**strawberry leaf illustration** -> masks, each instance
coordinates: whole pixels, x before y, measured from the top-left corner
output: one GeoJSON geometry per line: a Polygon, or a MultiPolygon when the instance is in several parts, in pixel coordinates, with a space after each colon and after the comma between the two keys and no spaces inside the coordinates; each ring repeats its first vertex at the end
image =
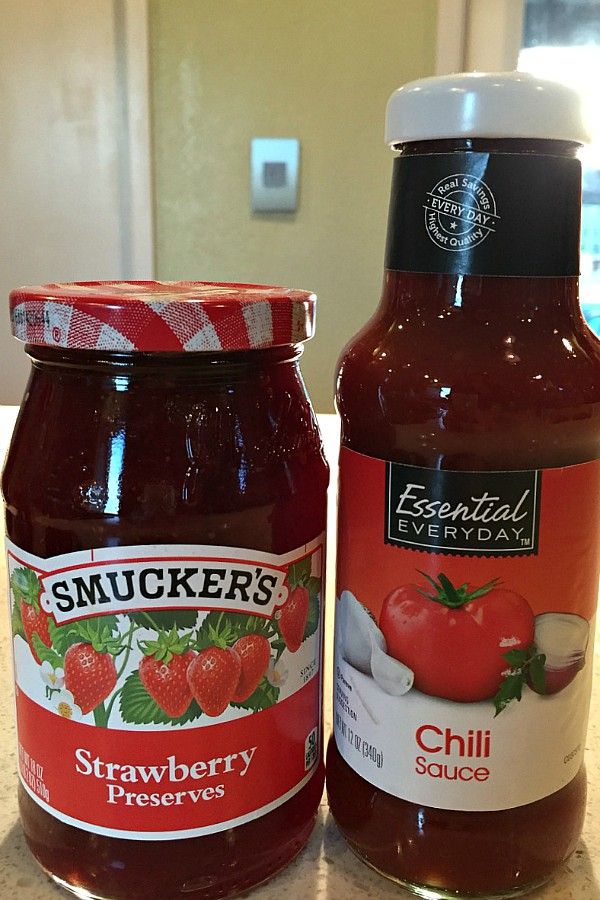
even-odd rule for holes
{"type": "Polygon", "coordinates": [[[147,614],[141,611],[128,613],[129,617],[135,624],[145,628],[151,627],[149,619],[159,628],[168,631],[174,628],[178,629],[191,628],[195,626],[197,618],[197,610],[193,609],[177,609],[173,610],[154,610],[147,614]]]}
{"type": "Polygon", "coordinates": [[[148,656],[152,656],[157,660],[165,662],[166,664],[170,663],[174,655],[180,655],[185,653],[189,648],[190,635],[186,634],[181,637],[174,626],[169,632],[161,631],[157,632],[157,639],[141,642],[139,646],[143,653],[148,656]]]}
{"type": "Polygon", "coordinates": [[[268,682],[264,677],[258,686],[251,696],[244,701],[240,702],[232,702],[231,706],[256,712],[266,709],[277,703],[279,696],[279,689],[268,682]]]}
{"type": "Polygon", "coordinates": [[[311,557],[308,556],[298,562],[293,564],[289,567],[287,579],[292,590],[299,586],[306,586],[306,583],[310,580],[311,562],[311,557]]]}
{"type": "Polygon", "coordinates": [[[48,624],[48,629],[53,648],[55,649],[57,653],[64,656],[68,648],[72,645],[81,641],[81,636],[73,626],[72,624],[57,626],[53,620],[49,617],[48,624]]]}
{"type": "Polygon", "coordinates": [[[148,693],[139,678],[139,674],[136,670],[130,674],[124,684],[119,699],[119,706],[122,719],[125,723],[142,725],[147,724],[169,724],[175,726],[185,724],[198,718],[202,715],[202,711],[194,699],[183,715],[177,718],[172,718],[168,716],[148,693]]]}
{"type": "Polygon", "coordinates": [[[269,639],[278,633],[274,623],[272,620],[257,616],[242,615],[238,617],[241,618],[243,623],[243,631],[248,634],[260,634],[269,639]]]}
{"type": "Polygon", "coordinates": [[[68,627],[78,633],[83,637],[93,634],[102,633],[106,635],[114,635],[118,630],[118,621],[116,615],[103,615],[101,616],[96,616],[85,619],[81,619],[71,623],[68,627]]]}
{"type": "Polygon", "coordinates": [[[41,588],[38,576],[33,570],[25,567],[21,567],[13,570],[10,580],[10,584],[16,601],[18,602],[23,601],[33,606],[39,612],[39,596],[41,588]]]}
{"type": "Polygon", "coordinates": [[[26,635],[23,626],[19,604],[15,603],[13,606],[11,616],[11,628],[13,636],[19,636],[25,640],[26,640],[26,635]]]}
{"type": "Polygon", "coordinates": [[[80,641],[90,643],[96,652],[107,652],[114,656],[119,655],[125,648],[122,638],[118,631],[118,624],[116,615],[106,615],[76,621],[72,623],[69,630],[76,636],[76,642],[80,641]]]}
{"type": "Polygon", "coordinates": [[[210,646],[219,646],[224,647],[233,646],[240,637],[249,634],[261,634],[269,640],[278,633],[272,621],[261,617],[237,613],[230,613],[214,611],[208,614],[202,622],[197,632],[194,648],[199,651],[210,646]]]}
{"type": "Polygon", "coordinates": [[[42,662],[46,661],[55,669],[63,666],[63,657],[60,655],[53,649],[44,644],[35,631],[31,637],[31,641],[33,648],[42,662]]]}
{"type": "Polygon", "coordinates": [[[320,602],[319,604],[321,585],[321,579],[314,577],[310,577],[306,585],[309,595],[309,610],[303,639],[305,640],[316,632],[319,626],[320,616],[320,602]]]}

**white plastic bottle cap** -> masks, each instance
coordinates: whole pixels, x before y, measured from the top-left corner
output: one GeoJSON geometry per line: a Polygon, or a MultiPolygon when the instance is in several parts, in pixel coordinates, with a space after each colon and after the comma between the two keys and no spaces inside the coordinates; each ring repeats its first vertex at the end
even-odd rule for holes
{"type": "Polygon", "coordinates": [[[581,99],[577,92],[563,84],[541,79],[527,73],[514,71],[497,73],[465,73],[426,78],[408,83],[395,91],[387,102],[385,140],[391,146],[410,141],[479,137],[552,139],[585,143],[590,141],[589,129],[583,113],[581,99]]]}

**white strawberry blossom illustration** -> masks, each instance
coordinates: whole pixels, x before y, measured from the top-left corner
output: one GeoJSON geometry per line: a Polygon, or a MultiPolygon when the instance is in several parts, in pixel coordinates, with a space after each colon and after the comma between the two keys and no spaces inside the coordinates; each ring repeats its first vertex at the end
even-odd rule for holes
{"type": "Polygon", "coordinates": [[[278,688],[282,687],[286,683],[289,673],[287,667],[280,662],[276,663],[271,659],[266,675],[267,681],[272,686],[278,688]]]}
{"type": "Polygon", "coordinates": [[[59,715],[65,718],[75,720],[81,719],[83,715],[81,708],[75,702],[72,693],[66,690],[61,690],[59,694],[52,701],[54,711],[59,715]]]}
{"type": "Polygon", "coordinates": [[[59,690],[63,688],[64,684],[64,672],[62,668],[55,668],[45,659],[40,666],[40,675],[44,683],[53,690],[59,690]]]}

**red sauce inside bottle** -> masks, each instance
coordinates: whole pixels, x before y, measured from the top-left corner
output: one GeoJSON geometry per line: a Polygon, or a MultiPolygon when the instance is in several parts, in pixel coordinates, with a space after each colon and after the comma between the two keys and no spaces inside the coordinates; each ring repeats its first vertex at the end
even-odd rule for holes
{"type": "MultiPolygon", "coordinates": [[[[578,302],[578,283],[575,277],[489,277],[477,275],[439,275],[387,270],[385,275],[382,301],[374,316],[344,350],[338,367],[337,404],[341,417],[343,446],[372,457],[430,468],[496,471],[568,466],[600,456],[600,344],[583,321],[578,302]]],[[[388,794],[359,776],[343,759],[332,736],[328,749],[327,776],[329,799],[335,819],[352,848],[368,864],[392,878],[417,888],[425,886],[437,896],[506,896],[542,882],[574,851],[583,825],[586,792],[584,768],[566,787],[535,803],[497,811],[465,812],[422,806],[388,794]]],[[[547,142],[471,140],[413,144],[410,153],[472,149],[517,153],[548,152],[547,142]]],[[[553,154],[574,155],[574,146],[554,143],[553,154]]]]}
{"type": "MultiPolygon", "coordinates": [[[[249,352],[186,354],[105,354],[27,346],[34,365],[3,477],[8,537],[20,547],[43,558],[85,548],[152,543],[225,545],[282,554],[307,542],[325,528],[327,472],[317,425],[299,372],[297,347],[279,347],[249,352]],[[107,492],[114,491],[118,484],[118,513],[105,513],[107,492]]],[[[107,837],[68,825],[48,814],[20,787],[19,803],[26,840],[39,863],[60,882],[98,897],[125,898],[223,897],[241,892],[283,868],[304,845],[313,826],[323,787],[322,763],[308,783],[285,804],[245,825],[198,838],[154,842],[107,837]]]]}

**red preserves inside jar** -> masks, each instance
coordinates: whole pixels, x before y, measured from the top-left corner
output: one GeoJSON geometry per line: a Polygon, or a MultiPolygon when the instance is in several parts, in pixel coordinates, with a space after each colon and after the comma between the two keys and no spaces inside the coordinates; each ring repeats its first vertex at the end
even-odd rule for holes
{"type": "MultiPolygon", "coordinates": [[[[584,819],[586,787],[583,753],[591,677],[591,649],[598,580],[600,473],[600,346],[582,319],[578,298],[580,169],[577,142],[469,136],[465,138],[405,141],[395,162],[383,295],[377,312],[343,352],[338,369],[337,402],[342,424],[336,618],[335,734],[327,752],[327,784],[332,813],[351,847],[368,865],[428,898],[514,896],[544,882],[575,849],[584,819]]],[[[486,80],[492,109],[497,88],[509,95],[517,75],[439,79],[447,104],[465,104],[473,93],[471,128],[476,129],[486,80]]],[[[401,122],[405,131],[437,128],[426,116],[401,122]]],[[[413,99],[426,106],[437,88],[424,81],[413,99]]]]}
{"type": "Polygon", "coordinates": [[[328,473],[315,418],[299,372],[300,343],[312,334],[314,295],[258,286],[152,283],[51,285],[12,293],[13,330],[26,344],[34,364],[3,475],[15,652],[21,817],[27,841],[38,862],[56,881],[77,893],[112,898],[220,897],[235,894],[270,877],[296,855],[310,835],[322,791],[320,667],[321,663],[322,571],[328,473]]]}

